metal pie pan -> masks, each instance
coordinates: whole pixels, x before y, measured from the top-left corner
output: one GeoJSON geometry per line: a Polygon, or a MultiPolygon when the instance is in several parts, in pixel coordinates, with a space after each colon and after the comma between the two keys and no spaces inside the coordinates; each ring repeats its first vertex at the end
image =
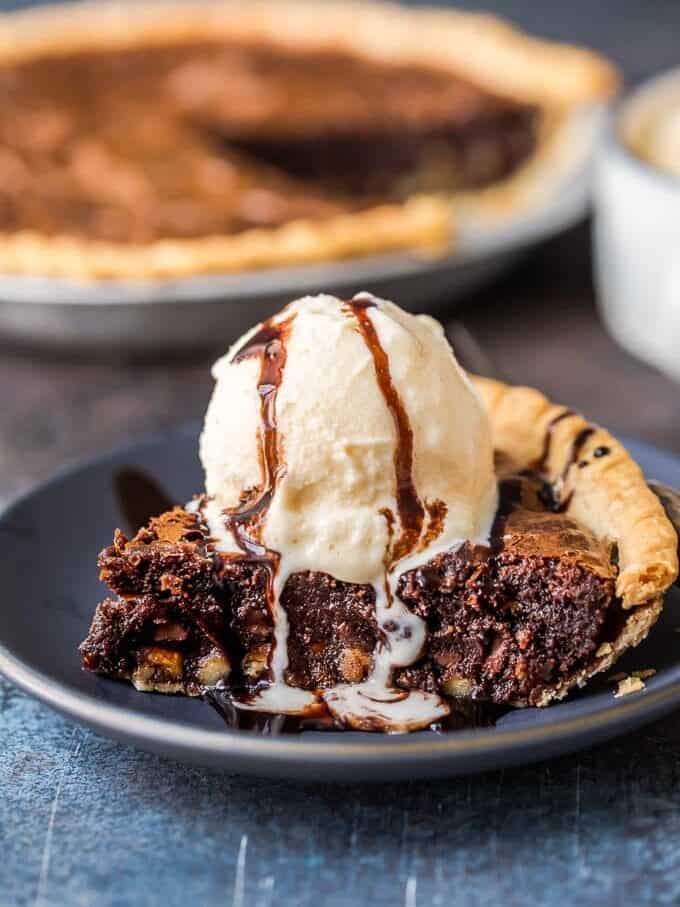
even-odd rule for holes
{"type": "Polygon", "coordinates": [[[589,170],[585,160],[556,185],[542,204],[521,216],[488,226],[463,226],[457,245],[442,257],[434,258],[403,253],[244,273],[199,275],[173,280],[119,281],[77,281],[40,276],[0,275],[0,336],[12,341],[53,350],[107,354],[117,357],[170,353],[186,353],[225,346],[250,327],[296,297],[322,291],[348,297],[364,289],[396,301],[413,312],[453,306],[465,293],[495,278],[532,245],[564,229],[583,216],[588,202],[589,170]]]}

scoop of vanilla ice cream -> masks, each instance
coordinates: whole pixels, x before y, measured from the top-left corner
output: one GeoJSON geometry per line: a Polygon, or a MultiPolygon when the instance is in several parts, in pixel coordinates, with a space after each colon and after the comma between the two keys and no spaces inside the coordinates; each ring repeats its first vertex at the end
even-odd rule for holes
{"type": "MultiPolygon", "coordinates": [[[[281,474],[266,516],[262,539],[268,548],[281,553],[286,575],[299,570],[324,571],[343,581],[374,584],[384,572],[386,551],[390,541],[386,510],[398,516],[395,453],[399,437],[394,417],[378,381],[374,358],[352,312],[339,299],[323,295],[295,301],[272,320],[276,323],[290,320],[286,338],[286,360],[274,407],[281,474]]],[[[413,439],[412,478],[417,495],[424,504],[441,500],[447,512],[440,533],[415,555],[420,562],[464,539],[479,539],[487,536],[497,503],[490,427],[486,413],[464,371],[458,366],[440,325],[430,317],[409,315],[392,303],[363,296],[376,304],[365,309],[388,360],[390,378],[409,420],[413,439]]],[[[239,341],[214,367],[215,388],[206,416],[200,450],[206,477],[206,490],[220,508],[236,508],[245,491],[263,485],[264,477],[260,446],[262,427],[258,383],[260,371],[259,357],[231,360],[252,333],[239,341]]]]}

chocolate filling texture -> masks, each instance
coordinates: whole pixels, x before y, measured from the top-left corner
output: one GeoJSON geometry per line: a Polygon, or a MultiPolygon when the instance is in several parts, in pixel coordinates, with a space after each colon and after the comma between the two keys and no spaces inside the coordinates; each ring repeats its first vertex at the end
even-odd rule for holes
{"type": "Polygon", "coordinates": [[[57,54],[0,65],[0,231],[36,230],[45,235],[69,235],[122,243],[146,243],[163,238],[183,238],[236,233],[252,227],[276,226],[298,219],[324,219],[418,193],[482,187],[511,175],[532,153],[536,145],[541,116],[535,107],[499,98],[447,72],[424,66],[380,63],[339,51],[295,52],[279,47],[207,39],[179,44],[57,54]]]}
{"type": "MultiPolygon", "coordinates": [[[[564,514],[541,511],[535,483],[523,478],[506,484],[491,546],[464,544],[399,577],[396,594],[427,626],[426,647],[418,662],[395,673],[396,686],[502,704],[536,704],[546,689],[562,683],[592,660],[599,645],[619,632],[610,549],[564,514]]],[[[178,508],[154,521],[129,542],[119,533],[100,558],[103,579],[121,599],[104,601],[99,607],[82,651],[84,667],[115,677],[146,676],[146,687],[196,693],[201,687],[201,667],[219,655],[229,667],[218,680],[242,691],[268,679],[274,625],[267,601],[267,565],[217,555],[196,517],[178,508]]],[[[376,624],[374,591],[371,586],[343,583],[323,573],[304,572],[289,576],[280,598],[289,623],[286,683],[312,691],[365,680],[380,635],[376,624]]]]}
{"type": "Polygon", "coordinates": [[[100,577],[119,598],[106,600],[97,607],[88,636],[80,647],[84,668],[111,676],[131,680],[142,689],[153,689],[197,695],[202,688],[227,678],[231,671],[228,628],[222,586],[216,575],[214,556],[195,516],[178,507],[153,520],[130,541],[117,530],[113,545],[103,550],[99,557],[100,577]]]}
{"type": "Polygon", "coordinates": [[[464,544],[460,549],[442,554],[423,567],[400,577],[399,596],[428,623],[427,656],[418,664],[403,671],[396,681],[401,685],[428,684],[452,694],[499,703],[536,704],[545,690],[557,686],[590,662],[602,639],[605,620],[614,596],[614,578],[607,551],[588,533],[565,516],[517,509],[506,518],[501,538],[491,547],[464,544]]]}
{"type": "MultiPolygon", "coordinates": [[[[287,684],[309,690],[326,689],[340,683],[355,683],[365,679],[370,669],[372,657],[379,636],[375,618],[375,595],[372,586],[344,583],[322,572],[292,573],[281,592],[281,605],[288,618],[289,629],[287,642],[288,662],[284,679],[287,684]]],[[[244,562],[227,561],[223,575],[228,597],[231,603],[231,627],[239,648],[242,684],[246,690],[268,679],[271,648],[273,644],[273,624],[269,610],[265,605],[267,577],[262,567],[244,562]]]]}

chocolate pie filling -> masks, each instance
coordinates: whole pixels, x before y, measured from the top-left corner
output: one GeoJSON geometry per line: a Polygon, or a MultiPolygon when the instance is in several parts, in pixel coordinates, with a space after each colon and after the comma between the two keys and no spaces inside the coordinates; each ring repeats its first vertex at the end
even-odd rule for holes
{"type": "MultiPolygon", "coordinates": [[[[537,703],[543,690],[558,684],[591,662],[598,647],[614,632],[617,607],[611,551],[565,514],[546,511],[539,500],[540,481],[526,475],[506,482],[490,546],[466,544],[402,575],[396,589],[401,600],[426,622],[428,633],[424,651],[417,663],[396,673],[396,685],[502,704],[537,703]]],[[[240,690],[253,688],[268,675],[273,637],[271,614],[267,606],[267,565],[217,555],[197,517],[177,508],[152,521],[129,542],[120,532],[100,557],[101,577],[121,599],[100,604],[82,651],[84,667],[112,676],[132,679],[137,686],[196,694],[217,681],[240,690]]],[[[340,582],[323,573],[294,573],[287,581],[280,598],[289,622],[287,683],[312,690],[365,680],[379,638],[372,587],[340,582]]]]}
{"type": "MultiPolygon", "coordinates": [[[[302,572],[291,575],[283,588],[281,603],[289,621],[287,684],[311,690],[328,688],[339,683],[351,683],[365,680],[379,635],[375,618],[375,593],[371,586],[345,583],[321,572],[302,572]]],[[[266,576],[264,568],[240,561],[227,560],[222,574],[227,600],[231,603],[232,627],[235,642],[243,656],[240,663],[241,681],[246,688],[267,678],[273,637],[271,614],[266,605],[266,576]]]]}
{"type": "Polygon", "coordinates": [[[527,702],[535,705],[544,689],[555,685],[589,663],[602,640],[605,617],[614,597],[614,579],[607,552],[597,540],[567,517],[519,509],[509,515],[502,534],[490,548],[467,544],[458,550],[441,555],[423,567],[402,576],[398,594],[428,624],[429,638],[427,652],[422,662],[404,670],[396,682],[403,686],[422,685],[497,703],[527,702]]]}
{"type": "Polygon", "coordinates": [[[498,98],[442,70],[364,60],[343,52],[292,52],[279,48],[204,40],[196,43],[49,56],[0,66],[0,231],[36,230],[46,235],[63,234],[126,243],[143,243],[161,239],[237,233],[250,227],[279,225],[300,218],[322,219],[425,191],[446,191],[485,186],[511,174],[534,151],[540,119],[537,108],[498,98]]]}
{"type": "Polygon", "coordinates": [[[194,694],[229,674],[228,629],[224,596],[215,576],[213,551],[195,518],[178,507],[153,520],[130,541],[118,530],[112,545],[100,553],[100,577],[119,598],[106,600],[98,606],[88,637],[81,647],[84,667],[102,674],[131,680],[140,688],[160,688],[166,691],[194,694]]]}

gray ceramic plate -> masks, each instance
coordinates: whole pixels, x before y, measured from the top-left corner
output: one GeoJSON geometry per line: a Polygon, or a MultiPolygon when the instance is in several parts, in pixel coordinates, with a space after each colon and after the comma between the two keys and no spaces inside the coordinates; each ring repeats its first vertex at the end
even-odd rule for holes
{"type": "MultiPolygon", "coordinates": [[[[3,553],[0,575],[3,603],[0,613],[0,670],[21,688],[71,717],[115,738],[176,758],[272,776],[330,780],[395,779],[460,774],[536,760],[582,748],[632,730],[680,705],[680,644],[676,630],[680,625],[680,593],[670,593],[663,616],[646,642],[620,662],[621,670],[657,668],[644,691],[616,700],[611,687],[601,680],[563,703],[541,710],[515,710],[501,718],[494,727],[454,732],[440,736],[427,731],[405,737],[352,733],[307,733],[297,736],[265,737],[250,731],[227,730],[217,713],[201,701],[138,693],[125,684],[101,679],[81,671],[76,647],[86,632],[95,603],[102,595],[95,564],[98,551],[109,542],[114,527],[125,523],[114,490],[116,476],[122,468],[135,467],[153,475],[176,501],[186,500],[203,485],[196,454],[196,429],[189,428],[148,440],[62,474],[9,506],[0,518],[3,553]]],[[[629,445],[650,477],[680,486],[680,459],[633,441],[629,445]]]]}

